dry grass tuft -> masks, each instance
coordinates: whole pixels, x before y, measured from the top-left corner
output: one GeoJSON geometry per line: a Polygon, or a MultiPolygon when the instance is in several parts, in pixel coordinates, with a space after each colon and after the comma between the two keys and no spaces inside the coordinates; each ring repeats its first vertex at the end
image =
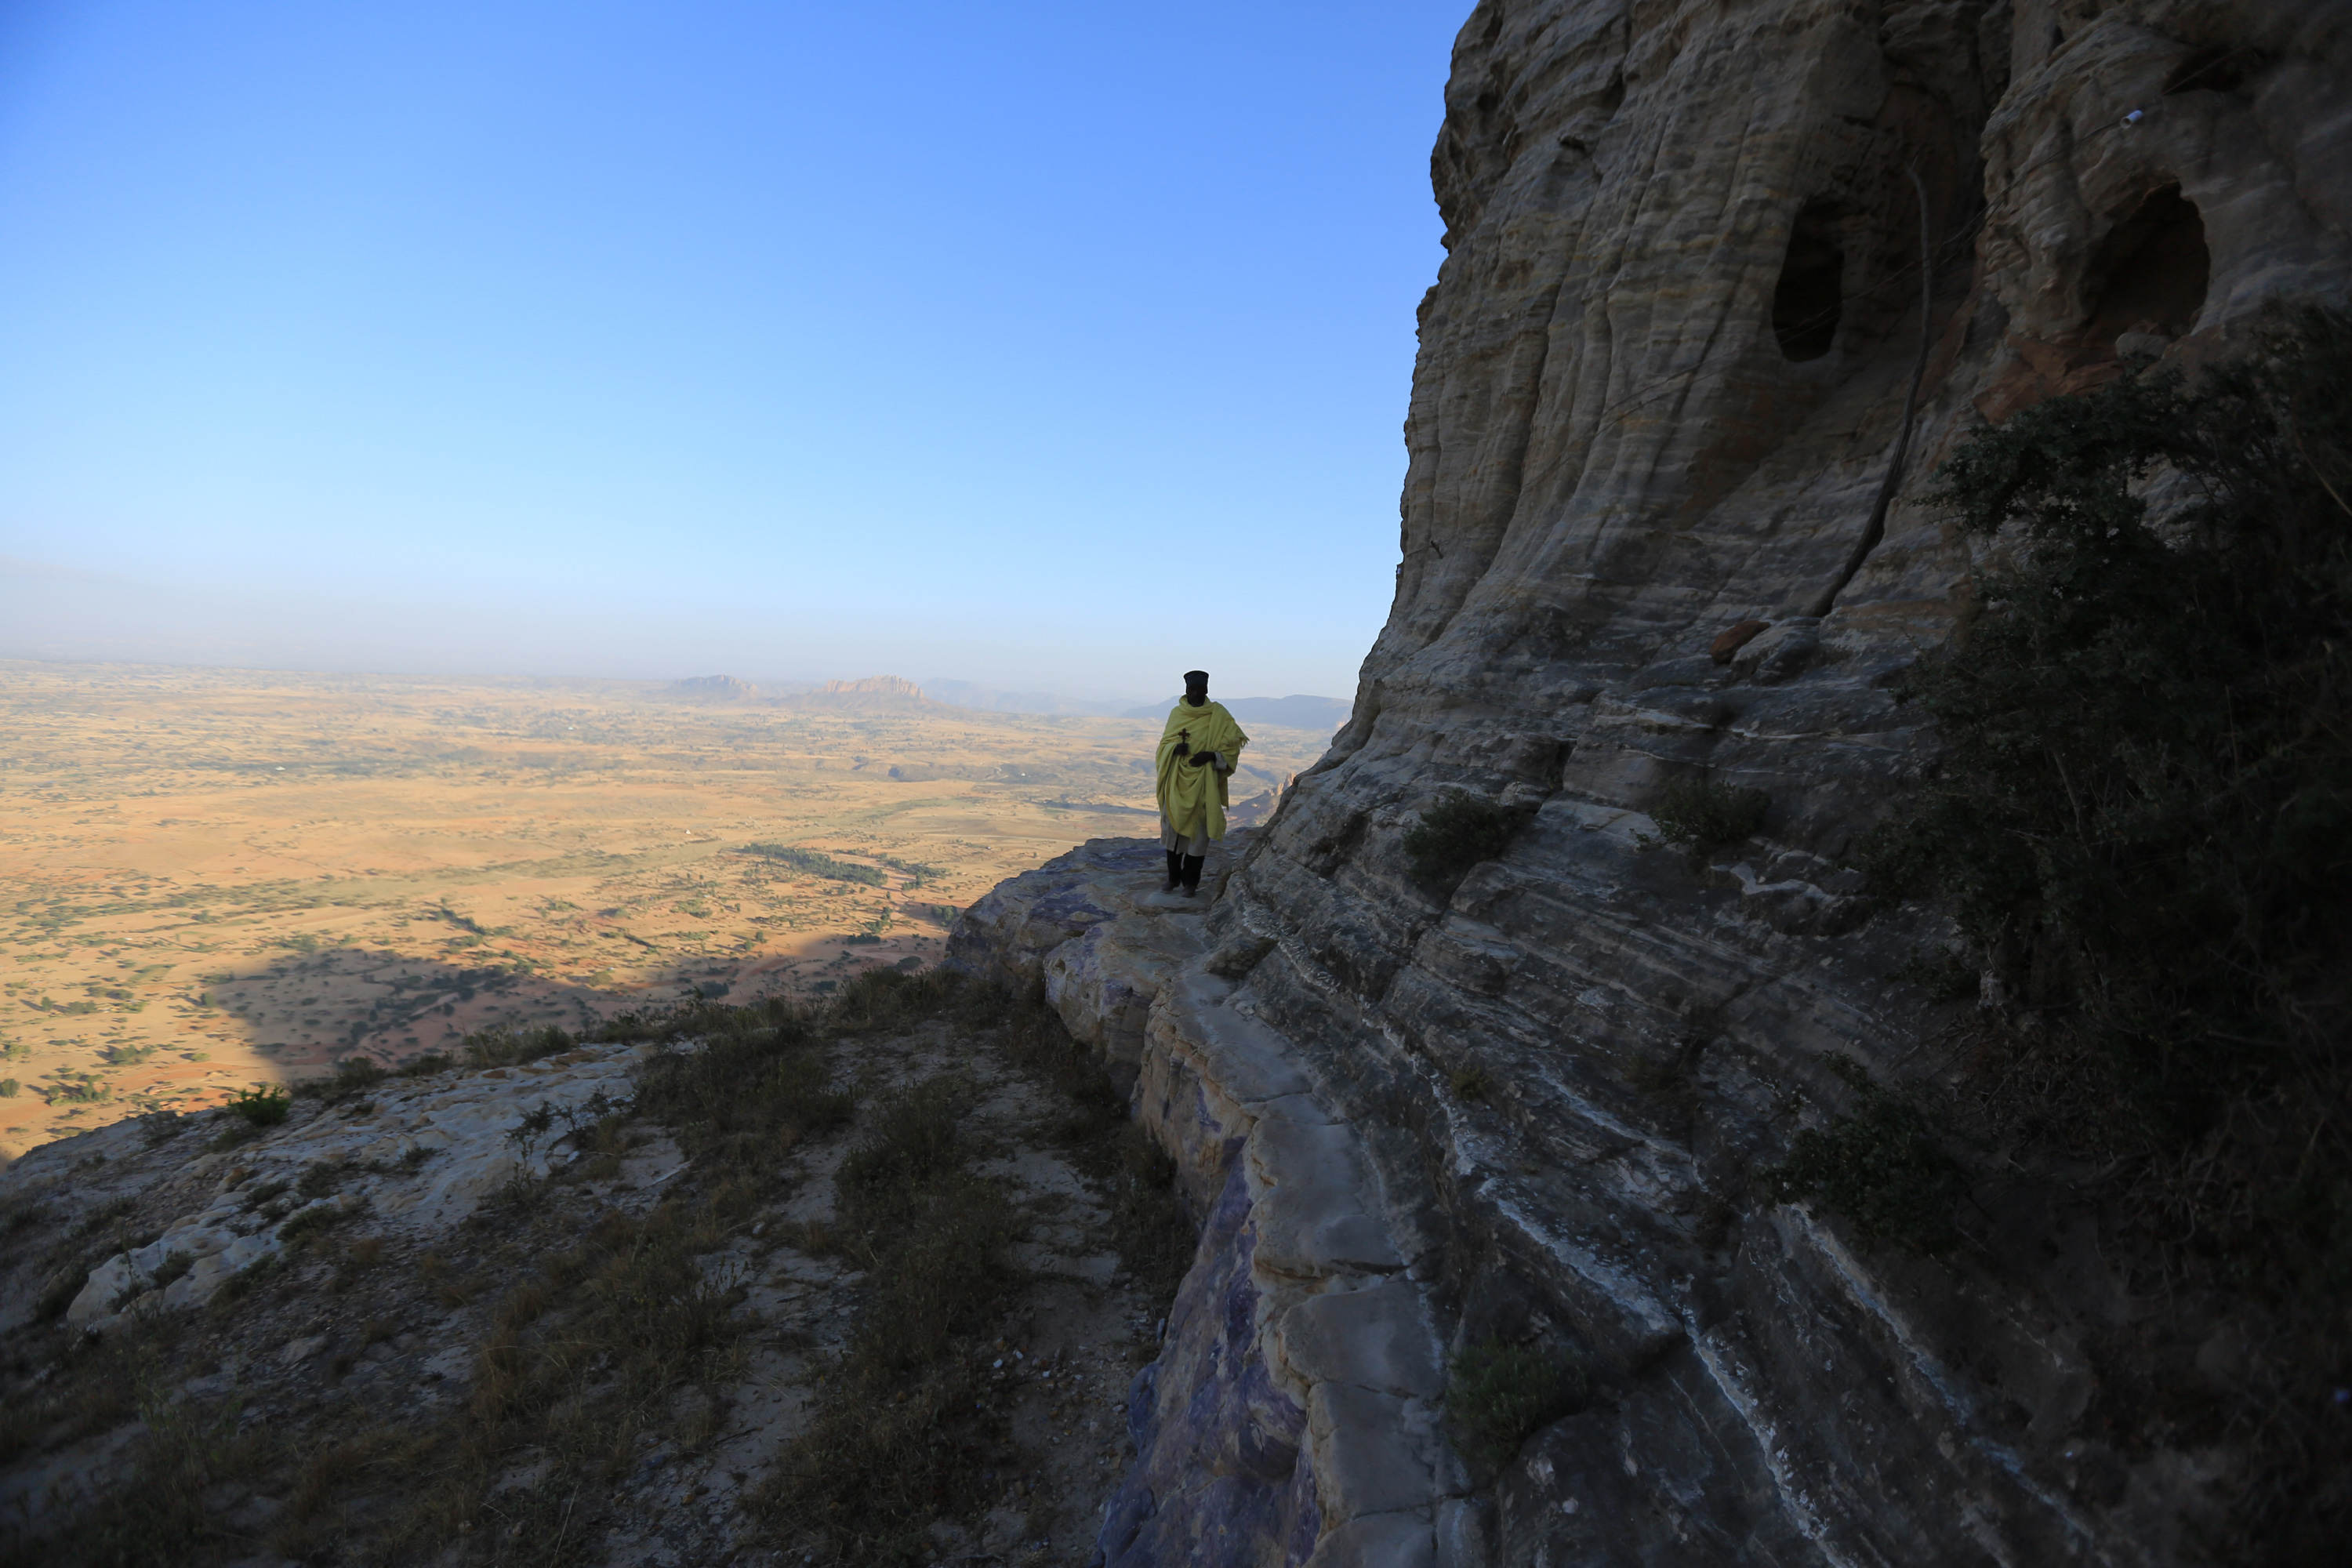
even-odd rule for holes
{"type": "Polygon", "coordinates": [[[754,1505],[772,1528],[822,1540],[828,1553],[851,1562],[912,1562],[934,1517],[974,1513],[986,1506],[986,1468],[1006,1444],[1003,1420],[985,1409],[984,1337],[1025,1281],[1005,1257],[1017,1227],[1005,1194],[973,1171],[974,1152],[958,1129],[969,1086],[941,1077],[878,1106],[868,1133],[840,1167],[837,1250],[866,1271],[870,1299],[848,1352],[823,1384],[812,1426],[782,1456],[754,1505]]]}

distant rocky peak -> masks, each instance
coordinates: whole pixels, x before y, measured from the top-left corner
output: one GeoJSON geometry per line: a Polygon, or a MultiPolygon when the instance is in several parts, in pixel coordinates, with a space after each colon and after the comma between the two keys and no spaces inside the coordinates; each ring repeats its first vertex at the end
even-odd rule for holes
{"type": "Polygon", "coordinates": [[[756,685],[729,675],[711,675],[677,680],[670,683],[669,691],[676,696],[695,700],[748,701],[760,699],[761,689],[756,685]]]}
{"type": "Polygon", "coordinates": [[[797,705],[855,710],[948,710],[950,706],[929,699],[917,684],[898,676],[885,675],[849,680],[831,680],[792,700],[797,705]]]}

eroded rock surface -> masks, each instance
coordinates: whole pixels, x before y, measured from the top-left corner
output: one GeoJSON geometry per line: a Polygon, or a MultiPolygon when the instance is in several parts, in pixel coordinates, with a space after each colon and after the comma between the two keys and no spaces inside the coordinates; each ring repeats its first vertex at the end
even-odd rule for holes
{"type": "Polygon", "coordinates": [[[1957,1253],[1936,1260],[1860,1243],[1832,1216],[1763,1201],[1753,1174],[1852,1097],[1840,1058],[1887,1085],[1937,1086],[1958,1070],[1935,1042],[1953,1016],[1893,973],[1942,931],[1922,911],[1875,910],[1841,855],[1933,759],[1933,742],[1889,688],[1965,616],[1966,551],[1924,499],[1926,477],[1970,425],[2114,376],[2127,355],[2189,372],[2233,351],[2266,300],[2343,297],[2352,276],[2352,31],[2342,5],[2203,3],[1627,5],[1605,0],[1484,0],[1459,36],[1433,172],[1450,254],[1422,309],[1395,602],[1332,752],[1289,789],[1195,933],[1131,909],[1150,847],[1104,845],[1024,880],[1020,907],[982,905],[953,949],[973,965],[1053,984],[1071,1027],[1134,1077],[1137,1110],[1184,1164],[1207,1238],[1139,1417],[1143,1460],[1105,1529],[1108,1561],[1916,1563],[2174,1563],[2227,1507],[2236,1462],[2227,1446],[2161,1421],[2116,1372],[2198,1323],[2111,1265],[2095,1211],[2054,1188],[1979,1172],[1957,1253]],[[1431,1366],[1489,1341],[1548,1345],[1592,1370],[1591,1404],[1544,1428],[1499,1472],[1465,1464],[1444,1435],[1431,1366]],[[1412,879],[1401,838],[1448,787],[1528,813],[1526,829],[1442,897],[1412,879]],[[1653,848],[1661,791],[1693,779],[1768,796],[1758,833],[1696,863],[1653,848]],[[1334,1358],[1318,1323],[1344,1310],[1380,1314],[1360,1341],[1401,1347],[1378,1371],[1334,1358]],[[1922,384],[1912,456],[1876,537],[1866,531],[1915,371],[1922,384]],[[1917,173],[1930,239],[1924,323],[1917,173]]]}
{"type": "Polygon", "coordinates": [[[989,1184],[1013,1215],[1010,1283],[961,1409],[986,1414],[954,1432],[990,1468],[916,1527],[937,1556],[1017,1563],[1082,1561],[1127,1463],[1126,1406],[1135,1366],[1152,1353],[1166,1300],[1128,1266],[1105,1169],[1073,1144],[1071,1103],[1001,1048],[1000,1029],[957,1017],[816,1041],[816,1069],[855,1105],[827,1135],[698,1159],[637,1103],[644,1073],[699,1042],[590,1046],[520,1066],[389,1079],[336,1105],[299,1100],[286,1123],[226,1149],[210,1144],[241,1124],[221,1114],[117,1127],[50,1145],[0,1173],[0,1544],[13,1561],[284,1563],[294,1562],[778,1563],[838,1555],[777,1513],[778,1468],[811,1425],[878,1289],[838,1240],[840,1167],[888,1108],[936,1078],[954,1082],[971,1179],[989,1184]],[[704,1349],[668,1363],[629,1342],[661,1342],[700,1318],[704,1349]],[[630,1273],[630,1258],[667,1247],[681,1260],[667,1275],[630,1273]],[[596,1313],[619,1290],[618,1321],[596,1313]]]}

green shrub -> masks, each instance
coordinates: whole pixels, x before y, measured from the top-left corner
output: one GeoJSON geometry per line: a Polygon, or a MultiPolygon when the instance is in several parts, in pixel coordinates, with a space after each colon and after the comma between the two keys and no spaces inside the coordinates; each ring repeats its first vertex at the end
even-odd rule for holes
{"type": "Polygon", "coordinates": [[[1648,812],[1659,830],[1658,843],[1683,849],[1695,868],[1714,853],[1747,841],[1759,830],[1770,800],[1762,791],[1738,789],[1702,780],[1679,780],[1666,784],[1648,812]]]}
{"type": "Polygon", "coordinates": [[[291,1100],[282,1086],[261,1083],[231,1096],[223,1108],[250,1127],[257,1129],[284,1123],[290,1110],[291,1100]]]}
{"type": "Polygon", "coordinates": [[[1841,1058],[1830,1065],[1854,1088],[1859,1101],[1854,1114],[1833,1116],[1826,1127],[1800,1131],[1786,1162],[1759,1173],[1764,1192],[1776,1203],[1814,1202],[1850,1221],[1860,1236],[1924,1254],[1945,1252],[1960,1239],[1952,1215],[1969,1186],[1964,1170],[1937,1142],[1927,1114],[1912,1100],[1876,1087],[1853,1062],[1841,1058]]]}
{"type": "Polygon", "coordinates": [[[1959,646],[1921,662],[1899,694],[1934,715],[1944,751],[1938,773],[1910,808],[1866,837],[1856,857],[1884,894],[1937,893],[1948,900],[1969,942],[2028,1005],[2068,1009],[2116,1052],[2145,1132],[2161,1142],[2194,1137],[2217,1121],[2226,1103],[2315,1062],[2341,1062],[2352,997],[2337,982],[2352,952],[2352,647],[2342,629],[2352,621],[2352,450],[2341,412],[2352,404],[2352,316],[2309,310],[2271,321],[2250,360],[2213,369],[2192,394],[2173,375],[2130,374],[2089,395],[2051,400],[1975,434],[1940,470],[1938,496],[1970,534],[2018,529],[2014,558],[1978,574],[1984,613],[1959,646]],[[2161,530],[2148,521],[2141,480],[2168,466],[2200,499],[2161,530]]]}
{"type": "Polygon", "coordinates": [[[2352,1530],[2352,1426],[2301,1397],[2352,1363],[2352,314],[2307,307],[2268,316],[2243,360],[2208,367],[2193,389],[2176,375],[2141,371],[1974,431],[1939,471],[1937,494],[1964,535],[2000,542],[1973,582],[1980,614],[1952,647],[1920,662],[1897,694],[1935,719],[1942,759],[1916,798],[1858,845],[1855,857],[1881,897],[1938,897],[2021,1023],[1987,1051],[1980,1099],[1992,1127],[2114,1173],[2124,1225],[2174,1299],[2218,1289],[2263,1324],[2227,1416],[2252,1446],[2237,1516],[2207,1547],[2221,1561],[2284,1561],[2294,1540],[2343,1540],[2352,1530]],[[2186,498],[2172,514],[2151,521],[2150,494],[2186,498]]]}
{"type": "Polygon", "coordinates": [[[758,842],[745,846],[745,850],[801,872],[824,879],[877,887],[887,886],[888,878],[879,869],[842,860],[824,853],[772,843],[758,842]]]}
{"type": "Polygon", "coordinates": [[[254,1184],[244,1189],[240,1194],[244,1207],[248,1213],[257,1210],[291,1189],[291,1184],[283,1181],[266,1181],[254,1184]]]}
{"type": "Polygon", "coordinates": [[[825,1007],[823,1019],[832,1028],[854,1031],[900,1027],[934,1014],[955,999],[962,984],[961,976],[941,970],[917,974],[879,968],[860,973],[841,984],[825,1007]]]}
{"type": "Polygon", "coordinates": [[[0,1099],[15,1098],[19,1094],[21,1088],[19,1081],[13,1078],[0,1079],[0,1099]]]}
{"type": "Polygon", "coordinates": [[[518,1029],[501,1026],[467,1035],[462,1042],[467,1064],[475,1068],[512,1067],[570,1050],[578,1042],[559,1026],[550,1025],[535,1028],[518,1029]]]}
{"type": "Polygon", "coordinates": [[[836,1176],[845,1220],[888,1221],[906,1195],[919,1190],[955,1164],[961,1152],[956,1088],[945,1080],[932,1080],[915,1091],[896,1098],[879,1110],[871,1131],[844,1160],[836,1176]]]}
{"type": "Polygon", "coordinates": [[[1436,894],[1447,897],[1475,865],[1501,857],[1515,836],[1532,817],[1532,812],[1484,800],[1458,788],[1447,788],[1401,838],[1412,879],[1436,894]]]}
{"type": "Polygon", "coordinates": [[[306,1167],[296,1185],[296,1192],[305,1199],[313,1199],[326,1195],[339,1186],[345,1173],[344,1167],[336,1162],[321,1160],[311,1163],[306,1167]]]}
{"type": "Polygon", "coordinates": [[[737,1014],[697,1052],[658,1054],[637,1072],[635,1110],[673,1126],[684,1149],[696,1155],[722,1152],[748,1166],[766,1171],[780,1150],[847,1124],[853,1110],[852,1097],[834,1089],[813,1033],[801,1024],[778,1026],[737,1014]]]}
{"type": "Polygon", "coordinates": [[[327,1078],[308,1080],[297,1086],[295,1092],[299,1097],[322,1099],[331,1105],[345,1101],[383,1082],[391,1075],[379,1065],[365,1058],[352,1058],[337,1064],[335,1071],[327,1078]]]}
{"type": "Polygon", "coordinates": [[[347,1217],[347,1211],[336,1203],[320,1203],[299,1211],[281,1226],[277,1234],[281,1244],[291,1247],[299,1246],[347,1217]]]}
{"type": "Polygon", "coordinates": [[[282,1271],[285,1266],[285,1255],[281,1252],[269,1252],[265,1254],[245,1268],[232,1274],[223,1281],[215,1298],[214,1306],[215,1312],[225,1312],[228,1307],[282,1271]]]}
{"type": "Polygon", "coordinates": [[[112,1099],[113,1091],[110,1085],[86,1073],[66,1070],[54,1075],[54,1080],[45,1096],[53,1103],[85,1104],[105,1103],[112,1099]]]}
{"type": "Polygon", "coordinates": [[[1492,1339],[1465,1348],[1454,1356],[1447,1395],[1447,1412],[1462,1435],[1464,1453],[1497,1468],[1510,1462],[1528,1437],[1546,1426],[1580,1408],[1589,1396],[1589,1380],[1581,1368],[1562,1356],[1532,1347],[1508,1345],[1492,1339]]]}

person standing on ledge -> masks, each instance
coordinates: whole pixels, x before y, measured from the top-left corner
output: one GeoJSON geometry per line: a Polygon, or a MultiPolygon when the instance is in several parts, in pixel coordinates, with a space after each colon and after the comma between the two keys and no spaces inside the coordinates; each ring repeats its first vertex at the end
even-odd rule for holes
{"type": "Polygon", "coordinates": [[[1210,843],[1223,837],[1229,778],[1248,739],[1223,706],[1207,700],[1208,673],[1196,669],[1184,674],[1185,696],[1171,710],[1157,752],[1157,787],[1168,876],[1166,891],[1195,896],[1210,843]]]}

